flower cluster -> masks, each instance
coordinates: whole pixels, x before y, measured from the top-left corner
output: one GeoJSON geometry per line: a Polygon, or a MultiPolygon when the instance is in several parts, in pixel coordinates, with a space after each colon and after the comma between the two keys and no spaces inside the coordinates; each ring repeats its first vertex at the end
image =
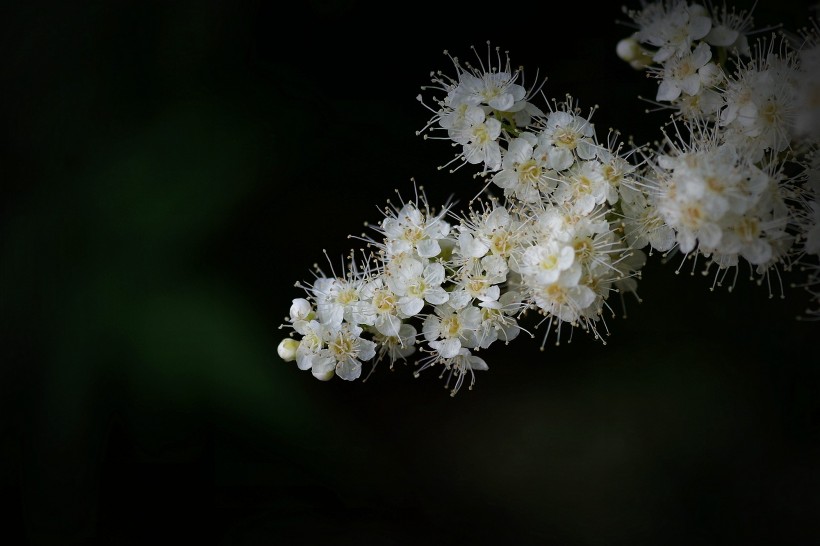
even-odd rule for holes
{"type": "Polygon", "coordinates": [[[681,253],[715,271],[714,283],[721,284],[729,271],[735,271],[729,288],[735,284],[739,267],[747,265],[760,284],[797,267],[810,269],[807,285],[812,305],[820,303],[816,293],[818,245],[815,241],[817,228],[817,150],[820,139],[820,54],[816,29],[794,35],[783,32],[752,40],[754,25],[751,12],[716,9],[692,2],[669,0],[626,11],[636,30],[616,46],[620,57],[658,82],[654,104],[671,112],[671,121],[658,148],[647,151],[636,204],[624,202],[624,209],[641,244],[643,218],[651,218],[673,236],[646,240],[653,250],[681,253]]]}
{"type": "Polygon", "coordinates": [[[481,351],[543,328],[541,348],[551,339],[558,343],[577,328],[603,341],[609,333],[605,315],[615,316],[612,295],[636,294],[642,268],[654,250],[667,257],[675,253],[714,269],[716,286],[744,263],[763,281],[799,267],[808,274],[803,284],[813,304],[820,303],[818,172],[820,53],[816,31],[790,36],[781,34],[753,41],[751,14],[709,8],[681,0],[663,0],[627,12],[635,30],[614,48],[620,57],[658,82],[655,104],[672,112],[661,143],[651,147],[624,143],[613,129],[600,139],[593,121],[595,109],[584,112],[571,96],[536,104],[544,82],[527,85],[522,68],[513,68],[508,54],[487,44],[486,51],[473,50],[475,62],[464,62],[445,51],[453,71],[435,71],[417,99],[432,115],[418,135],[451,143],[459,152],[441,168],[454,172],[471,166],[483,185],[466,210],[430,206],[422,188],[417,188],[414,199],[386,206],[383,219],[361,238],[365,248],[343,259],[342,272],[315,270],[312,282],[297,284],[305,293],[294,300],[284,324],[292,332],[279,345],[279,356],[320,379],[360,379],[364,362],[369,362],[370,374],[383,359],[392,367],[414,356],[417,375],[430,367],[440,368],[452,396],[466,383],[472,388],[476,371],[489,369],[481,351]],[[524,323],[529,314],[537,317],[529,330],[524,323]]]}

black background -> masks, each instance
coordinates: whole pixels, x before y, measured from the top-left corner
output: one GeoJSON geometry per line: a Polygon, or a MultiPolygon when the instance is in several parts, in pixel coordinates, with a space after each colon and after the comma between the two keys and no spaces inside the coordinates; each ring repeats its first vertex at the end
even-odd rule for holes
{"type": "MultiPolygon", "coordinates": [[[[575,97],[583,109],[600,106],[593,118],[600,136],[611,126],[644,142],[658,137],[665,113],[645,114],[639,95],[653,96],[655,84],[616,58],[615,42],[629,33],[617,4],[525,4],[369,3],[339,0],[278,7],[269,2],[78,2],[7,5],[3,10],[3,198],[0,202],[3,360],[0,370],[0,488],[8,500],[2,528],[12,544],[153,544],[159,541],[233,545],[270,544],[807,544],[820,542],[817,324],[794,320],[805,306],[804,293],[784,279],[785,300],[740,275],[735,291],[710,290],[711,280],[652,256],[638,290],[644,302],[627,302],[628,318],[610,318],[607,345],[577,333],[571,343],[538,351],[539,338],[491,348],[475,389],[451,398],[434,372],[413,379],[410,367],[381,368],[366,382],[320,381],[277,358],[276,345],[286,331],[278,329],[312,264],[344,253],[388,199],[412,195],[413,180],[424,186],[432,204],[472,197],[480,185],[466,170],[451,174],[436,169],[454,153],[445,143],[415,136],[430,114],[414,99],[434,69],[452,73],[444,48],[465,59],[491,39],[534,79],[539,69],[549,98],[575,97]]],[[[807,22],[808,5],[764,2],[755,10],[757,25],[807,22]]]]}

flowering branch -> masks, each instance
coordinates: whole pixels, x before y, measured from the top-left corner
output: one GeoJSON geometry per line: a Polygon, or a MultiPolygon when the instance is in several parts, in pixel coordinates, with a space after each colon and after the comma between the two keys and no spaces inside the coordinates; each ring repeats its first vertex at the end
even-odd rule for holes
{"type": "Polygon", "coordinates": [[[418,134],[429,140],[445,140],[459,151],[440,168],[453,173],[469,168],[483,184],[465,211],[431,206],[420,186],[413,197],[385,207],[382,220],[360,239],[363,247],[343,260],[338,270],[315,268],[313,281],[295,285],[305,293],[294,300],[283,326],[292,331],[278,346],[279,356],[320,379],[359,380],[364,362],[371,363],[365,380],[383,359],[392,367],[413,357],[416,375],[432,367],[440,369],[452,396],[475,383],[475,372],[489,369],[480,353],[499,341],[507,345],[523,333],[532,338],[542,328],[541,350],[551,339],[556,345],[579,329],[606,344],[608,322],[629,296],[636,298],[642,268],[653,254],[680,260],[713,275],[712,287],[736,284],[740,268],[747,267],[757,283],[777,284],[782,298],[786,276],[801,273],[810,307],[801,319],[820,319],[819,217],[820,167],[817,150],[820,139],[820,42],[817,28],[793,35],[781,33],[754,40],[752,14],[711,8],[680,0],[666,0],[644,5],[640,10],[626,10],[634,31],[614,47],[619,57],[658,82],[654,105],[671,113],[658,145],[637,145],[612,129],[600,139],[593,121],[595,108],[583,111],[572,96],[548,100],[543,93],[544,80],[527,84],[523,68],[513,67],[509,55],[488,43],[485,51],[473,50],[475,62],[465,62],[445,51],[453,70],[435,72],[417,99],[432,115],[418,134]]]}

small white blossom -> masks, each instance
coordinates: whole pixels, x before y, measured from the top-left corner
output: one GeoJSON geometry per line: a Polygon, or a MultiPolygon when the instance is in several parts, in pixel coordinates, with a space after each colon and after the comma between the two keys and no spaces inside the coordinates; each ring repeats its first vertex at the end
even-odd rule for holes
{"type": "Polygon", "coordinates": [[[596,160],[588,160],[575,163],[562,177],[554,195],[554,201],[559,204],[563,204],[570,213],[585,216],[590,214],[597,206],[609,201],[617,200],[617,189],[610,184],[604,174],[602,163],[596,160]]]}
{"type": "Polygon", "coordinates": [[[379,333],[386,336],[397,336],[402,323],[399,313],[399,296],[385,282],[384,277],[379,276],[365,284],[361,293],[362,300],[359,305],[358,314],[362,319],[358,323],[374,326],[379,333]]]}
{"type": "Polygon", "coordinates": [[[342,379],[350,381],[359,378],[361,374],[361,362],[369,360],[376,355],[376,344],[372,341],[361,338],[362,328],[344,322],[339,328],[323,327],[321,331],[322,339],[325,348],[319,352],[319,356],[313,360],[312,371],[320,376],[324,377],[332,371],[342,379]]]}
{"type": "Polygon", "coordinates": [[[474,164],[484,164],[487,171],[494,171],[500,169],[502,160],[501,149],[498,141],[502,127],[501,123],[497,118],[487,117],[482,109],[477,107],[472,107],[467,112],[465,124],[451,130],[451,138],[456,142],[462,145],[462,156],[467,163],[474,164]]]}
{"type": "Polygon", "coordinates": [[[575,160],[575,156],[581,159],[592,159],[596,157],[597,151],[597,146],[594,140],[595,133],[593,124],[585,118],[572,112],[561,110],[555,110],[548,115],[543,129],[538,135],[538,143],[541,153],[545,153],[550,168],[559,171],[569,168],[575,160]]]}
{"type": "Polygon", "coordinates": [[[534,155],[534,147],[537,143],[537,138],[532,133],[525,133],[510,142],[502,163],[502,169],[492,177],[492,182],[504,190],[505,197],[516,199],[526,203],[534,203],[549,195],[555,187],[556,183],[555,172],[548,168],[543,156],[534,155]]]}
{"type": "Polygon", "coordinates": [[[580,283],[583,272],[581,265],[577,263],[562,272],[554,282],[548,284],[540,285],[534,289],[534,302],[541,310],[563,322],[574,323],[580,319],[587,307],[593,304],[596,298],[595,292],[587,286],[580,283]]]}
{"type": "Polygon", "coordinates": [[[661,63],[673,57],[679,57],[686,54],[690,51],[692,43],[701,39],[708,35],[712,27],[712,20],[704,8],[697,4],[689,4],[684,0],[665,0],[667,1],[649,3],[641,10],[628,12],[639,28],[635,35],[636,39],[641,43],[647,44],[656,49],[652,59],[657,63],[661,63]]]}
{"type": "Polygon", "coordinates": [[[455,309],[450,305],[444,304],[434,307],[434,313],[426,318],[423,324],[422,332],[430,347],[439,353],[441,358],[451,358],[457,355],[462,348],[470,348],[475,346],[475,333],[481,323],[482,318],[480,308],[470,305],[460,309],[455,309]]]}
{"type": "Polygon", "coordinates": [[[321,323],[339,325],[344,320],[356,323],[357,321],[351,315],[358,310],[358,303],[361,297],[360,291],[364,283],[362,279],[354,278],[321,278],[314,282],[314,292],[317,297],[317,313],[321,323]]]}
{"type": "MultiPolygon", "coordinates": [[[[374,334],[373,340],[377,347],[377,353],[374,360],[377,362],[384,360],[389,360],[391,370],[397,361],[406,361],[408,357],[416,353],[417,348],[416,345],[417,329],[412,325],[407,323],[402,323],[395,335],[385,335],[380,333],[374,334]]],[[[375,370],[375,362],[371,372],[375,370]]]]}
{"type": "Polygon", "coordinates": [[[298,323],[296,330],[302,337],[296,352],[296,360],[298,368],[302,370],[311,370],[315,362],[327,360],[328,356],[322,353],[324,346],[323,333],[326,328],[316,320],[306,322],[298,323]]]}
{"type": "Polygon", "coordinates": [[[519,270],[528,282],[534,285],[545,285],[556,281],[561,272],[571,267],[575,260],[575,251],[571,245],[556,239],[549,239],[532,245],[525,250],[519,270]]]}
{"type": "Polygon", "coordinates": [[[751,12],[747,10],[737,11],[735,7],[731,9],[724,4],[720,10],[713,10],[711,14],[712,20],[711,29],[707,35],[703,37],[704,41],[714,46],[725,48],[740,55],[749,56],[751,52],[746,34],[752,30],[754,25],[751,12]]]}
{"type": "Polygon", "coordinates": [[[393,214],[387,215],[380,225],[384,238],[384,247],[388,256],[411,252],[417,253],[420,257],[427,258],[438,256],[441,251],[441,240],[449,234],[450,226],[443,218],[446,211],[433,215],[420,209],[415,203],[410,202],[405,204],[393,214]]]}
{"type": "Polygon", "coordinates": [[[388,284],[395,294],[399,296],[398,306],[402,314],[406,317],[414,316],[420,312],[424,306],[425,302],[435,305],[443,304],[449,299],[449,295],[441,286],[446,277],[445,270],[441,263],[435,262],[424,264],[419,261],[412,261],[398,274],[388,277],[388,284]]]}
{"type": "Polygon", "coordinates": [[[675,246],[676,238],[674,229],[665,222],[660,210],[642,193],[638,193],[628,200],[622,198],[621,203],[623,213],[624,231],[626,242],[633,248],[642,249],[648,246],[657,251],[666,252],[675,246]]]}
{"type": "Polygon", "coordinates": [[[505,291],[498,300],[482,302],[479,306],[481,310],[482,320],[476,334],[477,345],[484,350],[497,340],[507,343],[517,338],[520,333],[521,329],[515,316],[521,312],[524,306],[521,294],[514,291],[505,291]]]}
{"type": "Polygon", "coordinates": [[[696,95],[700,92],[702,83],[710,84],[715,79],[714,73],[714,65],[708,64],[712,54],[710,46],[704,42],[700,42],[691,53],[669,59],[664,65],[660,84],[657,92],[656,101],[674,101],[683,93],[691,96],[696,95]]]}

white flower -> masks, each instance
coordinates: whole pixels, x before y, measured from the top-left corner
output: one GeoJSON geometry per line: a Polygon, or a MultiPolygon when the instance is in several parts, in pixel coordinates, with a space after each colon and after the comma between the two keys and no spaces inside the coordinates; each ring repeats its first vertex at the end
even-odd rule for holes
{"type": "Polygon", "coordinates": [[[555,186],[555,173],[549,169],[542,158],[533,154],[537,138],[531,133],[525,133],[510,142],[502,162],[502,169],[492,177],[492,182],[504,190],[504,195],[528,203],[535,203],[550,193],[555,186]]]}
{"type": "Polygon", "coordinates": [[[436,101],[441,106],[434,119],[445,118],[451,110],[456,109],[465,104],[472,106],[481,106],[491,111],[514,113],[525,111],[539,113],[539,109],[528,101],[529,97],[536,92],[537,88],[527,89],[523,84],[523,71],[519,68],[513,69],[509,55],[505,54],[503,62],[500,55],[500,48],[495,47],[495,60],[488,41],[486,56],[482,57],[474,48],[478,65],[467,63],[462,64],[458,58],[444,52],[450,59],[456,71],[455,77],[449,77],[438,71],[432,74],[432,86],[423,89],[437,89],[446,93],[445,98],[436,101]]]}
{"type": "Polygon", "coordinates": [[[472,301],[472,296],[468,293],[464,287],[460,285],[456,285],[448,292],[449,298],[446,303],[449,308],[456,310],[460,310],[468,306],[472,301]]]}
{"type": "Polygon", "coordinates": [[[603,266],[603,269],[610,269],[612,260],[610,254],[616,251],[616,247],[619,242],[614,231],[606,222],[598,223],[591,223],[579,222],[576,226],[575,234],[571,242],[575,255],[575,260],[587,269],[603,266]],[[601,224],[607,227],[604,229],[600,229],[601,224]]]}
{"type": "Polygon", "coordinates": [[[467,348],[462,348],[450,357],[443,357],[437,354],[433,354],[421,360],[421,367],[414,374],[415,377],[419,377],[421,372],[429,368],[440,364],[444,369],[441,374],[442,378],[446,374],[445,388],[450,389],[450,396],[454,397],[461,388],[466,377],[470,375],[470,381],[468,389],[471,391],[475,383],[475,376],[474,371],[487,371],[488,367],[485,361],[481,358],[472,354],[467,348]],[[452,387],[449,385],[454,381],[452,387]]]}
{"type": "MultiPolygon", "coordinates": [[[[575,224],[581,218],[577,215],[565,204],[557,204],[547,203],[540,208],[534,210],[535,220],[532,226],[533,241],[556,240],[567,244],[574,238],[575,224]]],[[[525,251],[530,245],[526,245],[525,251]]]]}
{"type": "Polygon", "coordinates": [[[665,252],[671,249],[677,243],[674,229],[665,222],[661,213],[647,198],[644,193],[638,193],[629,200],[622,199],[621,204],[623,212],[624,234],[626,241],[631,248],[640,249],[649,246],[656,251],[665,252]]]}
{"type": "Polygon", "coordinates": [[[696,95],[700,92],[703,81],[710,83],[714,80],[714,68],[706,68],[713,65],[708,64],[712,54],[710,46],[704,42],[700,42],[691,53],[669,59],[664,65],[662,77],[657,93],[656,100],[661,101],[673,101],[679,97],[682,92],[688,95],[696,95]]]}
{"type": "Polygon", "coordinates": [[[311,369],[315,361],[320,361],[328,356],[321,354],[324,348],[323,333],[325,327],[316,320],[311,320],[313,321],[297,323],[296,328],[297,332],[302,335],[299,346],[296,353],[296,360],[298,368],[302,370],[307,370],[311,369]]]}
{"type": "Polygon", "coordinates": [[[497,171],[501,166],[502,159],[501,150],[498,139],[501,134],[502,123],[494,117],[487,117],[482,109],[477,107],[472,107],[467,110],[464,124],[450,130],[451,138],[456,142],[462,145],[462,156],[467,163],[474,164],[484,163],[486,171],[497,171]]]}
{"type": "Polygon", "coordinates": [[[441,251],[440,240],[447,236],[450,230],[450,226],[443,218],[445,211],[433,216],[432,214],[422,212],[415,203],[408,202],[392,215],[387,215],[380,225],[385,239],[384,245],[387,255],[391,256],[409,252],[416,252],[420,257],[429,258],[437,256],[441,251]]]}
{"type": "Polygon", "coordinates": [[[494,342],[500,339],[506,344],[518,337],[521,329],[514,315],[520,313],[525,306],[522,302],[522,297],[517,291],[505,291],[498,300],[486,301],[479,304],[482,316],[482,321],[476,333],[477,346],[485,350],[494,342]]]}
{"type": "Polygon", "coordinates": [[[613,205],[620,199],[620,193],[622,186],[634,183],[634,174],[637,170],[637,166],[632,164],[628,159],[621,154],[616,142],[612,142],[607,146],[601,146],[598,150],[597,158],[601,163],[601,172],[609,187],[607,198],[608,204],[613,205]]]}
{"type": "Polygon", "coordinates": [[[580,282],[583,271],[580,264],[575,264],[560,273],[555,282],[544,285],[540,285],[535,288],[533,297],[535,304],[547,314],[553,316],[563,322],[574,323],[583,315],[585,309],[595,302],[596,296],[594,291],[580,282]]]}
{"type": "Polygon", "coordinates": [[[506,260],[517,250],[528,235],[528,231],[524,222],[515,217],[503,206],[494,205],[492,208],[479,212],[473,209],[468,217],[464,219],[459,227],[458,248],[459,255],[468,259],[481,258],[488,253],[506,260]]]}
{"type": "Polygon", "coordinates": [[[462,72],[458,86],[453,94],[465,102],[472,105],[487,105],[490,109],[506,112],[510,112],[522,109],[524,105],[523,101],[527,93],[526,89],[515,82],[519,74],[508,71],[494,72],[483,71],[478,75],[462,72]]]}
{"type": "Polygon", "coordinates": [[[447,129],[450,135],[457,134],[455,132],[470,124],[468,117],[471,110],[475,110],[474,106],[466,102],[463,102],[445,111],[440,115],[438,123],[442,128],[447,129]]]}
{"type": "MultiPolygon", "coordinates": [[[[681,95],[674,103],[681,117],[687,120],[697,120],[702,119],[712,121],[716,120],[722,107],[724,106],[723,98],[719,92],[712,89],[702,88],[696,95],[681,95]]],[[[710,64],[706,66],[716,66],[710,64]]]]}
{"type": "MultiPolygon", "coordinates": [[[[374,334],[373,340],[377,347],[377,353],[375,359],[376,363],[386,359],[390,362],[391,369],[398,360],[404,361],[416,352],[416,343],[417,329],[412,325],[407,323],[403,323],[398,330],[396,335],[384,335],[380,333],[374,334]]],[[[373,369],[375,371],[375,363],[373,369]]]]}
{"type": "Polygon", "coordinates": [[[462,348],[474,346],[475,340],[475,332],[481,324],[482,317],[480,309],[474,306],[467,306],[458,310],[447,304],[434,307],[434,314],[429,315],[423,323],[422,332],[430,347],[436,351],[441,358],[451,358],[457,355],[462,348]]]}
{"type": "Polygon", "coordinates": [[[652,59],[656,62],[661,63],[674,56],[680,56],[686,54],[691,48],[692,43],[703,38],[711,31],[712,21],[702,6],[696,4],[688,5],[685,0],[671,0],[673,1],[654,2],[645,6],[643,10],[629,12],[633,20],[640,27],[635,36],[640,43],[645,43],[657,49],[652,59]]]}
{"type": "MultiPolygon", "coordinates": [[[[594,126],[585,118],[569,111],[555,110],[548,115],[543,129],[538,135],[538,145],[545,147],[541,153],[547,153],[549,167],[557,171],[561,171],[570,167],[575,160],[573,154],[577,154],[580,159],[592,159],[596,157],[597,147],[594,139],[595,133],[594,126]]],[[[569,108],[570,104],[564,107],[569,108]]]]}
{"type": "Polygon", "coordinates": [[[524,251],[519,271],[529,283],[536,285],[545,285],[556,281],[560,274],[574,264],[575,252],[571,245],[556,239],[549,239],[544,241],[540,241],[530,246],[524,251]]]}
{"type": "Polygon", "coordinates": [[[497,300],[501,294],[499,285],[494,283],[492,277],[488,275],[480,268],[475,268],[478,270],[467,270],[463,271],[458,286],[466,292],[472,300],[477,300],[481,302],[487,302],[497,300]]]}
{"type": "Polygon", "coordinates": [[[737,51],[738,54],[747,56],[751,54],[746,34],[753,28],[753,20],[750,12],[746,10],[736,11],[734,7],[730,12],[725,4],[720,11],[713,10],[711,14],[712,18],[712,27],[708,34],[702,39],[713,46],[725,48],[731,51],[737,51]]]}
{"type": "Polygon", "coordinates": [[[358,323],[374,326],[379,333],[386,336],[397,336],[402,323],[398,315],[399,311],[398,301],[399,297],[385,282],[384,277],[379,276],[366,283],[361,292],[362,300],[359,305],[358,314],[362,319],[358,323]]]}
{"type": "Polygon", "coordinates": [[[317,313],[321,323],[339,325],[344,319],[353,322],[359,322],[352,317],[352,313],[358,309],[357,305],[360,299],[360,291],[363,285],[363,280],[355,278],[320,278],[315,281],[313,286],[317,299],[317,313]]]}
{"type": "Polygon", "coordinates": [[[435,305],[444,304],[449,298],[448,294],[440,285],[447,279],[442,263],[432,262],[425,265],[419,261],[408,262],[407,267],[395,275],[391,275],[387,281],[393,292],[399,296],[398,305],[401,312],[405,317],[417,315],[422,309],[425,302],[435,305]]]}
{"type": "Polygon", "coordinates": [[[610,185],[604,175],[602,164],[596,160],[589,160],[576,163],[561,177],[560,183],[553,196],[556,203],[565,205],[568,211],[573,214],[584,215],[590,214],[596,206],[616,199],[617,189],[610,185]]]}
{"type": "Polygon", "coordinates": [[[489,246],[485,241],[478,237],[465,226],[460,226],[458,241],[458,252],[465,262],[482,257],[489,251],[489,246]]]}
{"type": "Polygon", "coordinates": [[[339,328],[323,327],[321,333],[325,348],[320,351],[320,358],[314,359],[312,367],[313,374],[325,378],[331,371],[343,379],[349,381],[359,378],[361,374],[361,361],[368,361],[376,355],[376,343],[361,338],[362,328],[344,322],[339,328]]]}
{"type": "Polygon", "coordinates": [[[449,371],[448,377],[444,388],[450,388],[450,381],[455,377],[455,381],[450,391],[450,397],[455,396],[461,388],[466,376],[470,374],[470,382],[468,389],[472,390],[475,383],[475,378],[474,371],[487,371],[488,367],[485,361],[481,358],[472,354],[468,349],[461,349],[455,356],[448,360],[443,361],[445,369],[449,371]]]}

